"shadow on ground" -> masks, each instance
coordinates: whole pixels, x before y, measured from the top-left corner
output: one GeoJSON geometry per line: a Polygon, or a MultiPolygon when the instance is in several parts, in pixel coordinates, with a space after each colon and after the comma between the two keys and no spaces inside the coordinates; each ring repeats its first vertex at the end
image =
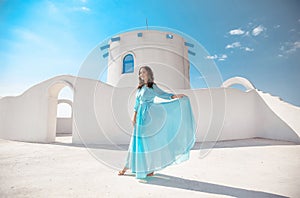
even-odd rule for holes
{"type": "Polygon", "coordinates": [[[227,186],[216,184],[187,179],[172,176],[158,173],[151,177],[148,177],[142,180],[140,180],[140,183],[151,185],[165,186],[166,187],[182,189],[195,191],[214,194],[225,195],[236,197],[247,197],[251,198],[256,197],[287,197],[285,196],[278,195],[271,193],[265,192],[245,189],[227,186]]]}
{"type": "MultiPolygon", "coordinates": [[[[241,147],[262,146],[287,145],[298,145],[298,144],[294,142],[275,140],[256,137],[256,138],[243,139],[233,140],[220,141],[214,142],[196,142],[192,150],[196,150],[210,148],[215,148],[213,149],[222,148],[230,148],[241,147]]],[[[71,143],[72,136],[65,136],[61,137],[57,137],[55,142],[50,144],[56,145],[67,146],[77,147],[81,147],[97,149],[118,150],[122,150],[127,151],[129,146],[129,144],[86,144],[88,145],[82,144],[77,144],[71,143]]]]}

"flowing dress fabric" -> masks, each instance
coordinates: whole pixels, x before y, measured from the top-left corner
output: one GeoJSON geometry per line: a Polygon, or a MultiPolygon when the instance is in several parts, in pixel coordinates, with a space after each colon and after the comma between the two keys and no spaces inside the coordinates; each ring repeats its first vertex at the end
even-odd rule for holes
{"type": "Polygon", "coordinates": [[[145,85],[137,91],[134,109],[137,113],[136,122],[130,142],[126,159],[125,167],[131,169],[131,172],[136,174],[136,178],[145,178],[147,174],[164,168],[173,164],[178,164],[189,159],[189,153],[195,142],[195,128],[196,130],[195,122],[191,107],[189,98],[185,96],[179,99],[174,99],[170,98],[173,94],[165,92],[159,88],[156,84],[153,84],[153,88],[150,88],[145,85]],[[165,99],[170,99],[166,102],[155,103],[154,98],[155,96],[165,99]]]}

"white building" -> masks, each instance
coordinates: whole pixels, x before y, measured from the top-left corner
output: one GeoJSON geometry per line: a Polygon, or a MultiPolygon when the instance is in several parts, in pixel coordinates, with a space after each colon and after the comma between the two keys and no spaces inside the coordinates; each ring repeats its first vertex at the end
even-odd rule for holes
{"type": "Polygon", "coordinates": [[[122,87],[135,87],[138,83],[138,69],[133,69],[132,65],[139,65],[143,64],[150,65],[155,75],[155,79],[159,79],[160,83],[168,86],[174,89],[190,89],[190,79],[189,75],[190,67],[188,57],[188,46],[186,46],[184,38],[176,34],[152,30],[147,30],[145,31],[133,31],[124,33],[118,37],[118,42],[109,41],[109,47],[108,68],[107,83],[113,86],[122,87]]]}
{"type": "Polygon", "coordinates": [[[66,75],[56,76],[31,87],[19,96],[9,96],[0,98],[0,138],[14,140],[33,142],[43,142],[47,143],[54,142],[57,133],[67,132],[72,134],[72,142],[80,144],[128,144],[133,128],[131,121],[135,99],[135,89],[138,83],[138,67],[142,65],[148,65],[153,69],[155,80],[161,88],[168,92],[186,94],[190,99],[194,115],[197,122],[197,130],[196,134],[197,142],[240,139],[257,137],[296,142],[300,142],[300,108],[287,103],[278,98],[255,88],[249,80],[241,77],[230,78],[218,87],[212,88],[190,89],[190,68],[188,54],[196,54],[188,48],[194,44],[186,42],[184,38],[171,32],[167,32],[151,30],[141,30],[124,33],[112,38],[109,43],[93,50],[83,65],[97,67],[96,62],[99,56],[108,59],[107,83],[95,79],[66,75]],[[72,108],[72,116],[67,119],[57,119],[57,103],[68,103],[72,108]],[[58,100],[59,93],[66,85],[73,90],[73,102],[68,100],[58,100]],[[245,86],[245,92],[231,87],[235,84],[239,84],[245,86]],[[103,50],[107,50],[107,53],[101,54],[103,50]]]}

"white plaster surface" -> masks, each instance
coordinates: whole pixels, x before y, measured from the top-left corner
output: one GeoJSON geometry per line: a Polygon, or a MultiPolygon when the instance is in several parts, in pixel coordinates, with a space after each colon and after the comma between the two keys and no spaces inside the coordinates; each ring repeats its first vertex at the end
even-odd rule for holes
{"type": "MultiPolygon", "coordinates": [[[[110,46],[108,50],[109,52],[107,74],[107,83],[115,87],[135,87],[138,83],[138,69],[134,69],[134,73],[122,73],[123,67],[123,59],[127,54],[131,54],[134,58],[134,65],[137,67],[144,65],[150,65],[155,75],[155,80],[160,79],[161,84],[168,87],[179,89],[186,89],[190,88],[190,78],[189,74],[190,66],[188,55],[188,47],[184,45],[185,39],[180,35],[169,32],[154,30],[136,30],[119,34],[120,38],[120,41],[116,42],[109,41],[110,46]],[[174,39],[166,39],[166,34],[172,34],[174,39]],[[139,32],[143,33],[143,37],[136,37],[139,32]]],[[[91,58],[95,53],[95,57],[99,57],[99,48],[95,48],[91,53],[91,58]]],[[[97,64],[96,60],[93,64],[97,64]]],[[[83,64],[89,64],[88,62],[83,64]]]]}
{"type": "MultiPolygon", "coordinates": [[[[300,196],[300,177],[299,173],[300,161],[300,146],[292,142],[279,141],[256,138],[240,140],[219,142],[204,158],[198,158],[200,144],[198,142],[192,150],[190,160],[178,165],[170,166],[161,171],[155,172],[155,175],[144,180],[135,179],[134,175],[128,171],[125,176],[118,176],[116,170],[102,164],[89,153],[86,148],[70,144],[72,137],[57,137],[55,143],[49,144],[19,142],[0,139],[0,197],[196,197],[241,197],[245,198],[262,197],[292,197],[296,198],[300,196]]],[[[102,150],[109,156],[114,150],[103,147],[102,150]]],[[[120,155],[126,152],[126,148],[116,151],[120,155]]]]}
{"type": "MultiPolygon", "coordinates": [[[[118,144],[127,144],[130,140],[133,129],[131,122],[135,97],[135,87],[114,87],[103,82],[96,80],[68,75],[60,75],[42,82],[30,88],[19,96],[8,96],[0,99],[0,138],[19,141],[51,143],[55,141],[57,121],[56,117],[57,113],[58,96],[61,89],[68,85],[74,93],[73,109],[72,142],[79,144],[108,144],[112,142],[118,144]]],[[[190,98],[193,113],[197,122],[196,141],[201,142],[221,140],[229,140],[259,137],[280,140],[300,142],[300,108],[287,103],[278,98],[257,89],[251,89],[246,92],[226,86],[217,88],[164,90],[171,93],[183,93],[190,98]]],[[[248,82],[246,78],[241,82],[248,82]]],[[[235,83],[231,79],[230,84],[235,83]]]]}

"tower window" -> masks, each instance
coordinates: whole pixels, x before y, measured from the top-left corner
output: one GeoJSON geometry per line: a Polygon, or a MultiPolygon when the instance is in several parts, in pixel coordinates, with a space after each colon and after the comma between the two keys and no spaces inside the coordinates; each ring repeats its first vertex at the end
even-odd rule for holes
{"type": "Polygon", "coordinates": [[[188,53],[194,56],[196,55],[195,52],[188,50],[188,53]]]}
{"type": "Polygon", "coordinates": [[[103,50],[109,48],[110,46],[108,43],[107,45],[101,46],[100,49],[103,50]]]}
{"type": "Polygon", "coordinates": [[[128,54],[124,57],[123,62],[123,72],[121,73],[132,73],[134,70],[134,59],[132,54],[128,54]]]}
{"type": "Polygon", "coordinates": [[[142,34],[144,33],[141,32],[137,33],[138,38],[139,37],[142,37],[144,35],[142,34]]]}
{"type": "Polygon", "coordinates": [[[185,46],[194,47],[194,45],[192,43],[184,42],[185,46]]]}
{"type": "Polygon", "coordinates": [[[118,41],[120,41],[120,37],[115,37],[111,38],[112,43],[113,42],[118,41]]]}
{"type": "Polygon", "coordinates": [[[108,57],[109,53],[108,52],[104,54],[103,53],[103,58],[104,58],[108,57]]]}

